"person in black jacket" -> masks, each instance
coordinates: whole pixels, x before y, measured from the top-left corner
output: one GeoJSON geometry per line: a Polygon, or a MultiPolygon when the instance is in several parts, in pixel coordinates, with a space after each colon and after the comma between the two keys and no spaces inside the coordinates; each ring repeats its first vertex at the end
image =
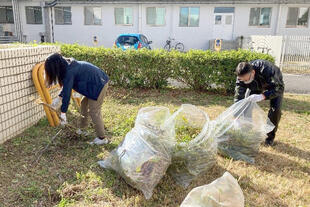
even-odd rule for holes
{"type": "Polygon", "coordinates": [[[276,127],[269,133],[267,135],[265,142],[266,145],[273,145],[274,140],[278,126],[281,116],[281,108],[284,90],[284,84],[282,74],[279,68],[270,62],[265,60],[255,60],[250,62],[243,62],[239,63],[235,71],[237,76],[235,91],[234,102],[238,102],[240,100],[245,98],[245,94],[247,89],[249,89],[251,94],[248,99],[254,102],[258,102],[264,100],[270,100],[270,109],[268,115],[269,119],[276,127]]]}
{"type": "Polygon", "coordinates": [[[102,117],[101,109],[104,97],[106,96],[108,86],[109,78],[105,72],[96,66],[84,61],[77,61],[73,59],[67,59],[56,53],[47,58],[45,62],[45,71],[48,85],[57,84],[63,87],[61,92],[57,98],[53,100],[52,106],[57,108],[61,103],[61,124],[65,125],[67,122],[66,114],[70,101],[72,89],[84,96],[81,102],[81,113],[82,117],[80,121],[80,128],[77,132],[78,134],[82,134],[82,129],[88,126],[88,119],[90,115],[93,122],[97,136],[91,144],[107,144],[108,140],[105,138],[104,125],[102,117]]]}

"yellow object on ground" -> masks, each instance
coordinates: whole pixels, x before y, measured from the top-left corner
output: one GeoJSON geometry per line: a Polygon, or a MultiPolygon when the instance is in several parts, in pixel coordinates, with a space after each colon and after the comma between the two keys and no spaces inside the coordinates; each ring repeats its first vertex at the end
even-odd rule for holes
{"type": "MultiPolygon", "coordinates": [[[[45,82],[46,82],[44,76],[45,78],[44,72],[45,74],[44,66],[44,62],[42,62],[35,65],[32,71],[32,76],[35,87],[37,90],[40,96],[41,100],[45,103],[50,105],[52,102],[52,98],[50,92],[50,91],[55,88],[60,86],[59,85],[55,85],[49,88],[47,88],[45,82]]],[[[51,109],[47,106],[43,104],[44,109],[49,123],[52,126],[58,126],[60,123],[59,117],[55,111],[51,109]]],[[[81,98],[76,96],[72,96],[72,100],[76,103],[79,108],[81,104],[81,98]]],[[[72,89],[72,94],[75,93],[72,89]]]]}

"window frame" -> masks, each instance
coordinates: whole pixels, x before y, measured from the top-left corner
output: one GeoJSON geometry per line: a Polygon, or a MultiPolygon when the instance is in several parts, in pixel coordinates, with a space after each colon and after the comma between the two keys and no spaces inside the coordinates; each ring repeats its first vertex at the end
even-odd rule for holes
{"type": "Polygon", "coordinates": [[[226,14],[225,17],[225,21],[224,25],[233,25],[234,15],[232,14],[226,14]],[[227,24],[227,17],[231,17],[230,22],[231,20],[230,24],[227,24]]]}
{"type": "Polygon", "coordinates": [[[43,24],[43,12],[42,7],[38,6],[25,6],[26,23],[27,24],[34,25],[38,25],[43,24]],[[36,22],[36,18],[35,17],[36,17],[34,12],[31,13],[34,15],[34,21],[32,24],[32,22],[28,22],[29,20],[27,16],[27,9],[31,9],[30,8],[34,11],[34,9],[40,9],[41,17],[41,22],[36,22]]]}
{"type": "Polygon", "coordinates": [[[84,26],[101,26],[103,25],[102,18],[102,7],[92,6],[84,6],[84,26]],[[93,22],[90,24],[86,24],[86,9],[88,8],[92,8],[93,22]],[[95,24],[95,22],[94,19],[95,21],[94,15],[94,11],[93,9],[95,8],[100,8],[100,24],[95,24]]]}
{"type": "Polygon", "coordinates": [[[72,25],[72,13],[71,6],[57,6],[54,8],[55,18],[55,25],[72,25]],[[63,17],[63,23],[57,23],[56,18],[56,12],[55,10],[57,9],[61,9],[63,13],[62,19],[63,17]],[[71,14],[70,19],[70,23],[66,23],[65,21],[64,14],[65,8],[70,8],[70,12],[71,14]]]}
{"type": "MultiPolygon", "coordinates": [[[[114,7],[114,21],[115,25],[120,26],[133,26],[134,18],[134,14],[133,7],[114,7]],[[125,24],[117,24],[116,21],[116,9],[126,9],[127,8],[131,8],[132,10],[132,14],[131,12],[132,18],[132,23],[128,24],[123,23],[125,24]]],[[[124,19],[124,16],[123,17],[124,19]]]]}
{"type": "Polygon", "coordinates": [[[251,7],[250,10],[249,17],[249,21],[248,26],[250,27],[265,28],[271,28],[271,25],[272,21],[271,23],[272,13],[272,7],[251,7]],[[261,9],[258,11],[260,11],[259,13],[259,17],[260,19],[262,9],[266,8],[270,8],[269,21],[269,25],[259,25],[261,24],[255,25],[250,25],[251,19],[250,20],[251,14],[251,10],[253,9],[257,9],[257,8],[261,9]]]}
{"type": "Polygon", "coordinates": [[[200,27],[200,7],[198,6],[199,7],[193,6],[188,6],[186,7],[180,7],[179,14],[179,27],[192,27],[190,28],[200,27]],[[198,25],[196,26],[190,26],[190,21],[191,17],[190,19],[191,13],[191,8],[198,8],[199,11],[198,16],[198,25]],[[188,22],[187,26],[182,26],[180,25],[181,21],[181,9],[183,8],[188,8],[188,16],[187,18],[188,22]]]}
{"type": "Polygon", "coordinates": [[[13,6],[0,6],[0,7],[4,7],[5,9],[5,15],[6,21],[4,22],[0,22],[0,24],[14,24],[15,23],[14,19],[14,15],[13,6]],[[12,18],[13,16],[12,20],[14,20],[12,22],[10,21],[9,20],[7,13],[8,15],[8,9],[9,7],[11,11],[12,9],[12,18]]]}
{"type": "Polygon", "coordinates": [[[215,14],[214,17],[214,23],[212,24],[217,25],[222,25],[223,23],[223,18],[222,20],[223,15],[217,14],[215,14]],[[219,21],[215,19],[217,18],[215,17],[220,16],[221,17],[220,24],[216,23],[219,21]]]}
{"type": "MultiPolygon", "coordinates": [[[[166,7],[158,7],[154,6],[150,6],[148,7],[147,6],[145,11],[146,17],[146,25],[153,27],[165,27],[166,25],[166,7]],[[156,12],[157,8],[165,9],[164,10],[164,24],[159,24],[161,25],[154,23],[156,24],[148,24],[148,11],[147,13],[148,8],[154,8],[155,8],[156,14],[156,19],[157,17],[157,10],[156,12]]],[[[156,20],[155,21],[156,23],[156,20]]]]}
{"type": "Polygon", "coordinates": [[[288,7],[286,18],[286,20],[285,27],[288,28],[309,28],[310,12],[310,7],[288,7]],[[289,11],[290,8],[298,8],[298,13],[296,21],[296,25],[287,25],[287,23],[289,11]],[[308,10],[308,15],[307,24],[306,26],[302,25],[298,25],[298,17],[300,13],[300,8],[307,8],[308,10]]]}

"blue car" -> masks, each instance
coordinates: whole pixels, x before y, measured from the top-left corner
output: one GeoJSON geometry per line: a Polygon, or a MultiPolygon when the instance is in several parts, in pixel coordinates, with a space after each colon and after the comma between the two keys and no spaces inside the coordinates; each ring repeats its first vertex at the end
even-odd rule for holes
{"type": "Polygon", "coordinates": [[[132,49],[139,49],[144,48],[151,49],[150,44],[153,42],[148,40],[145,35],[141,34],[121,34],[117,39],[114,44],[115,47],[120,48],[123,50],[132,49]]]}

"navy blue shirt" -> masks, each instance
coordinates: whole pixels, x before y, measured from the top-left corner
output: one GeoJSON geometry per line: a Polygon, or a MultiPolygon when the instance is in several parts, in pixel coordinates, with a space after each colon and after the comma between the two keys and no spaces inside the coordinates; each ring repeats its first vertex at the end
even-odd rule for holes
{"type": "Polygon", "coordinates": [[[78,61],[74,60],[68,65],[65,77],[63,81],[63,88],[60,94],[62,101],[61,112],[66,113],[70,102],[71,94],[72,89],[88,98],[93,100],[97,100],[99,95],[105,84],[109,82],[109,78],[105,72],[96,66],[90,63],[83,61],[78,61]]]}

